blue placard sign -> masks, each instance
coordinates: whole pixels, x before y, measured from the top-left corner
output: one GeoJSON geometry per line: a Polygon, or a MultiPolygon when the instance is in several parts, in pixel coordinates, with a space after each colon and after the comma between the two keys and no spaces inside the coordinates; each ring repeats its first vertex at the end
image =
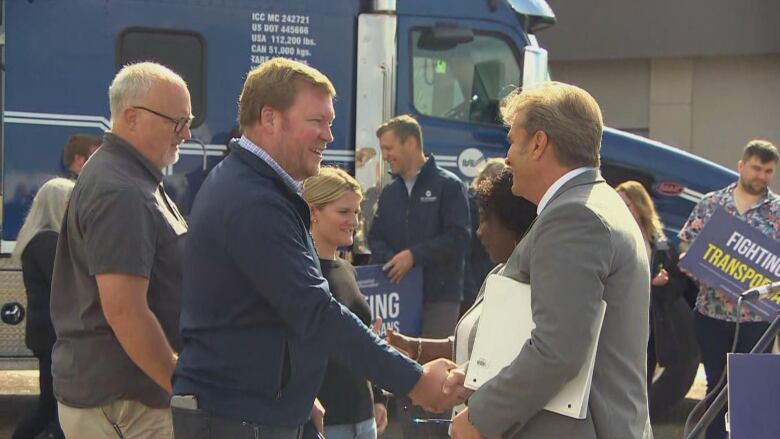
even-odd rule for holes
{"type": "MultiPolygon", "coordinates": [[[[691,245],[684,257],[679,262],[679,267],[686,270],[703,283],[728,294],[736,300],[740,293],[751,288],[763,286],[780,279],[780,242],[762,233],[745,222],[719,208],[710,218],[691,245]]],[[[750,307],[766,320],[772,320],[780,310],[780,292],[768,299],[755,302],[747,302],[750,307]]]]}
{"type": "Polygon", "coordinates": [[[776,438],[780,437],[780,419],[777,415],[777,407],[780,400],[780,355],[772,354],[730,354],[728,356],[728,406],[730,425],[730,439],[753,439],[776,438]]]}
{"type": "Polygon", "coordinates": [[[419,336],[421,332],[422,302],[422,272],[420,268],[416,267],[409,271],[399,284],[391,283],[382,269],[382,265],[356,266],[358,284],[368,303],[372,314],[372,318],[381,317],[384,323],[379,336],[385,337],[387,327],[406,335],[419,336]]]}

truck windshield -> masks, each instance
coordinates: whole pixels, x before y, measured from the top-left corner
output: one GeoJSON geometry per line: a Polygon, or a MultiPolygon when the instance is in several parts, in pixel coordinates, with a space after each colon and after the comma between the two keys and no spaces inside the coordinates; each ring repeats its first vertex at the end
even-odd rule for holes
{"type": "Polygon", "coordinates": [[[412,30],[413,84],[413,102],[417,112],[428,116],[464,122],[501,125],[498,116],[498,106],[501,99],[520,83],[522,69],[517,57],[508,43],[498,36],[489,34],[475,34],[473,40],[440,50],[433,50],[420,47],[419,41],[425,31],[424,27],[412,30]]]}

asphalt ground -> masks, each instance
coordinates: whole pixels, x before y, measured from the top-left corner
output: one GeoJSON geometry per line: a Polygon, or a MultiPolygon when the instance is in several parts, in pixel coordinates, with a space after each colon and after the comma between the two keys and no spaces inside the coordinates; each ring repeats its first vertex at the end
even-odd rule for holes
{"type": "MultiPolygon", "coordinates": [[[[0,370],[0,439],[10,439],[12,433],[17,420],[25,413],[31,410],[34,406],[38,391],[38,370],[0,370]]],[[[704,396],[706,386],[703,370],[700,366],[696,380],[685,400],[677,404],[662,417],[653,423],[654,439],[681,439],[686,417],[695,404],[704,396]]],[[[400,425],[391,417],[390,425],[381,439],[402,439],[400,425]]]]}

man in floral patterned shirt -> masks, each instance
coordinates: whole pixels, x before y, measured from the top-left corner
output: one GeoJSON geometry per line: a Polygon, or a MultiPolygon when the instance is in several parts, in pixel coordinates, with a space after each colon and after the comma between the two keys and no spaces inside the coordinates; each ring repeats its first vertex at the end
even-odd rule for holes
{"type": "MultiPolygon", "coordinates": [[[[777,147],[767,141],[753,140],[745,147],[742,158],[737,164],[739,180],[723,189],[706,195],[696,206],[679,234],[682,253],[686,250],[689,243],[693,241],[715,211],[722,208],[730,214],[743,220],[758,230],[775,239],[780,239],[780,198],[769,189],[779,157],[777,147]]],[[[696,301],[695,326],[707,379],[708,392],[714,388],[725,368],[726,356],[733,341],[736,317],[734,313],[736,302],[725,293],[700,283],[700,289],[696,301]]],[[[740,319],[742,323],[736,352],[749,352],[769,325],[747,307],[742,307],[740,319]]],[[[727,438],[724,423],[725,408],[707,430],[706,439],[718,439],[727,438]]]]}

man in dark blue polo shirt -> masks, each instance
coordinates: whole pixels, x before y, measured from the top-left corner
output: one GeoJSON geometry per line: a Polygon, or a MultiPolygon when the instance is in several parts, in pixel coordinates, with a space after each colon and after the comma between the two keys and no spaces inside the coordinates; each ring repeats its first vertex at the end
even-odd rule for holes
{"type": "Polygon", "coordinates": [[[455,366],[446,360],[421,367],[378,339],[359,319],[333,299],[319,266],[318,258],[308,231],[310,219],[309,207],[300,196],[302,179],[317,174],[326,144],[333,140],[330,127],[335,115],[332,102],[335,90],[328,78],[314,68],[278,57],[249,72],[239,101],[240,125],[245,136],[231,145],[231,154],[211,172],[194,201],[185,256],[183,303],[181,325],[184,347],[175,373],[173,409],[176,438],[201,438],[203,430],[210,431],[211,437],[300,439],[330,358],[343,364],[355,373],[396,394],[409,395],[416,404],[440,408],[451,403],[440,392],[447,370],[455,366]]]}

